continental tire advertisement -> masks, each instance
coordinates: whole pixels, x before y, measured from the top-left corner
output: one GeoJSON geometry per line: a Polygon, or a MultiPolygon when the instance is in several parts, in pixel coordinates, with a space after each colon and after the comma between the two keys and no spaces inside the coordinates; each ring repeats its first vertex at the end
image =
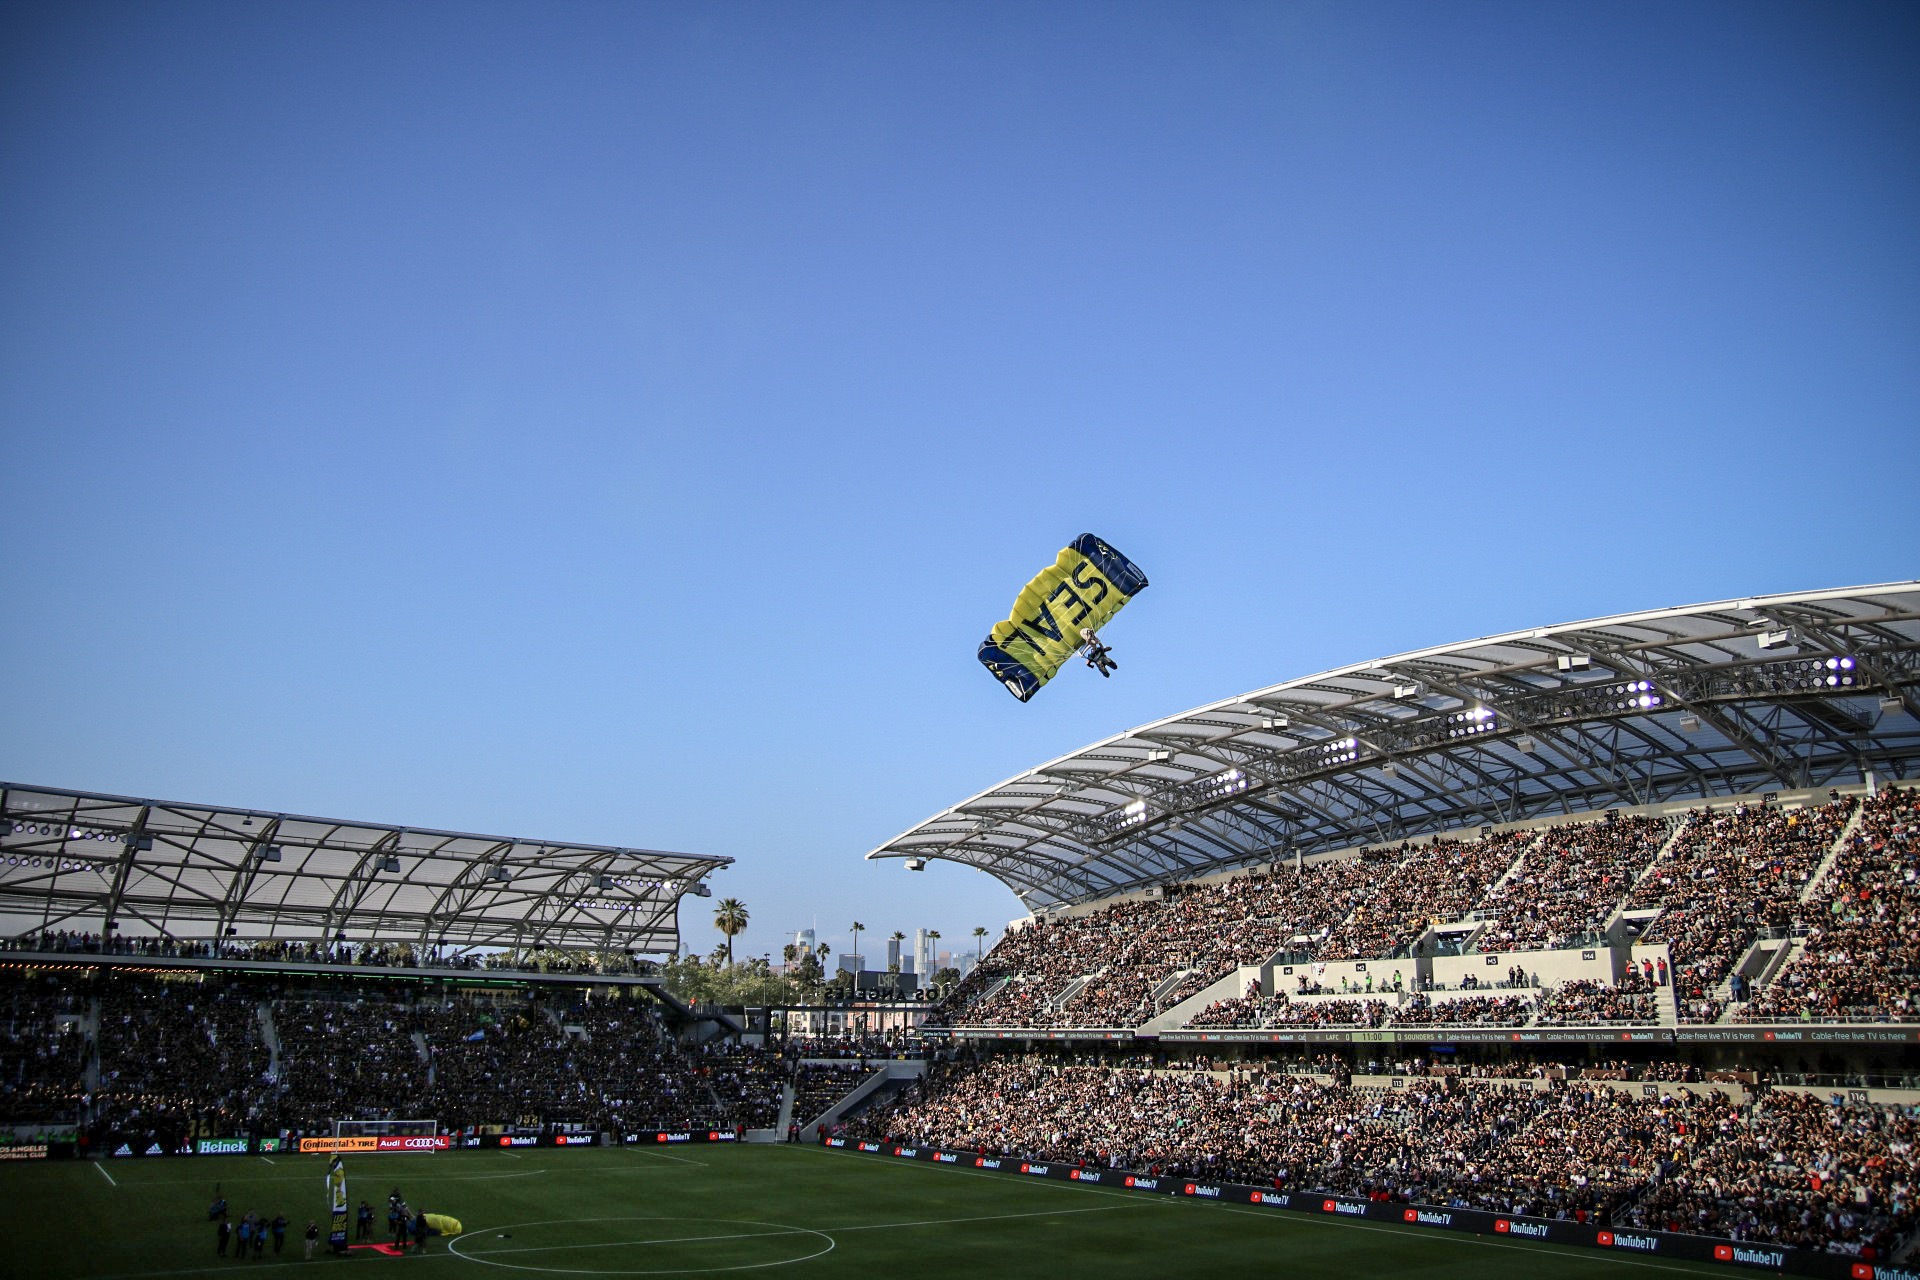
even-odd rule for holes
{"type": "Polygon", "coordinates": [[[1603,1228],[1575,1222],[1529,1218],[1482,1211],[1366,1201],[1321,1193],[1276,1190],[1050,1162],[828,1136],[822,1144],[832,1148],[980,1170],[1261,1207],[1276,1211],[1399,1223],[1407,1227],[1474,1233],[1517,1243],[1531,1242],[1588,1247],[1641,1257],[1660,1257],[1724,1264],[1733,1269],[1821,1277],[1836,1280],[1920,1280],[1920,1267],[1887,1265],[1772,1245],[1662,1232],[1603,1228]]]}

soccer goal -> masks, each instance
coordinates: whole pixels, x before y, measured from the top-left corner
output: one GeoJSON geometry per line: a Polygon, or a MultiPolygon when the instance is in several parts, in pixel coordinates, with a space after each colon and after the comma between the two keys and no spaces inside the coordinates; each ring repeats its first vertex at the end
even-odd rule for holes
{"type": "Polygon", "coordinates": [[[336,1139],[354,1137],[439,1137],[439,1122],[434,1119],[393,1119],[389,1120],[337,1119],[333,1122],[333,1135],[336,1139]]]}

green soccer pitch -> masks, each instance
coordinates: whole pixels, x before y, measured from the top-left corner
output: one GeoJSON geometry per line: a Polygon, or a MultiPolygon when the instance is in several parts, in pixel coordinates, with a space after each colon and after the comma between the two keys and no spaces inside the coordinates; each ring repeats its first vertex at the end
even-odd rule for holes
{"type": "Polygon", "coordinates": [[[1602,1256],[1594,1252],[1383,1224],[1347,1222],[793,1145],[466,1152],[346,1157],[350,1203],[375,1206],[375,1239],[385,1238],[386,1195],[396,1186],[415,1208],[461,1219],[464,1235],[430,1238],[426,1253],[401,1259],[362,1249],[338,1260],[325,1254],[324,1156],[224,1156],[0,1165],[0,1276],[47,1280],[337,1272],[398,1268],[431,1280],[538,1280],[542,1277],[720,1276],[961,1278],[1046,1277],[1426,1277],[1480,1280],[1730,1274],[1730,1269],[1602,1256]],[[290,1219],[285,1250],[256,1261],[216,1257],[216,1231],[205,1217],[217,1183],[235,1219],[249,1210],[290,1219]],[[322,1248],[311,1263],[301,1258],[308,1219],[321,1222],[322,1248]]]}

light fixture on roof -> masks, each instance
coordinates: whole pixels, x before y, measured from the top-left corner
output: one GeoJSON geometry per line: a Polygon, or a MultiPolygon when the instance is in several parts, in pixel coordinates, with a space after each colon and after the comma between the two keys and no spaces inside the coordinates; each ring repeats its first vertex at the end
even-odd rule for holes
{"type": "Polygon", "coordinates": [[[1556,666],[1559,671],[1566,672],[1584,671],[1591,667],[1591,656],[1584,653],[1570,653],[1561,655],[1556,658],[1556,666]]]}
{"type": "Polygon", "coordinates": [[[377,861],[376,870],[384,872],[398,873],[400,869],[399,857],[390,855],[381,858],[377,861]]]}
{"type": "Polygon", "coordinates": [[[1390,778],[1397,776],[1397,766],[1393,761],[1388,761],[1380,766],[1380,772],[1382,776],[1390,778]]]}
{"type": "Polygon", "coordinates": [[[915,872],[925,871],[927,860],[923,858],[910,858],[905,860],[905,866],[907,870],[915,872]]]}
{"type": "Polygon", "coordinates": [[[497,882],[507,882],[511,880],[511,871],[505,865],[495,865],[490,872],[490,878],[497,882]]]}
{"type": "Polygon", "coordinates": [[[259,853],[259,860],[263,862],[281,862],[283,858],[282,846],[274,845],[267,845],[260,848],[259,853]]]}
{"type": "Polygon", "coordinates": [[[1698,717],[1694,715],[1684,715],[1679,722],[1679,726],[1683,733],[1691,735],[1699,731],[1701,723],[1698,717]]]}
{"type": "Polygon", "coordinates": [[[1535,754],[1537,750],[1537,741],[1531,736],[1522,736],[1515,740],[1515,744],[1519,751],[1526,754],[1535,754]]]}
{"type": "Polygon", "coordinates": [[[1663,705],[1663,696],[1657,692],[1653,682],[1646,680],[1637,680],[1606,688],[1606,692],[1617,699],[1612,705],[1611,710],[1621,711],[1648,710],[1663,705]]]}
{"type": "Polygon", "coordinates": [[[1290,723],[1288,717],[1283,715],[1274,715],[1263,718],[1261,722],[1261,728],[1268,730],[1280,730],[1288,728],[1290,723]]]}
{"type": "Polygon", "coordinates": [[[1447,736],[1452,740],[1492,732],[1497,729],[1497,715],[1493,710],[1484,706],[1475,706],[1449,715],[1446,719],[1448,725],[1447,736]]]}
{"type": "Polygon", "coordinates": [[[1404,684],[1396,684],[1393,689],[1393,698],[1400,700],[1411,700],[1419,697],[1421,693],[1421,686],[1417,683],[1408,683],[1404,684]]]}
{"type": "Polygon", "coordinates": [[[1878,703],[1880,715],[1885,716],[1898,715],[1904,708],[1904,704],[1899,697],[1882,697],[1878,703]]]}
{"type": "Polygon", "coordinates": [[[1148,757],[1151,762],[1165,762],[1171,759],[1171,751],[1163,748],[1158,748],[1150,751],[1148,757]]]}
{"type": "Polygon", "coordinates": [[[1791,642],[1791,634],[1789,630],[1782,629],[1778,630],[1762,630],[1757,637],[1757,645],[1762,650],[1770,650],[1789,646],[1791,642]]]}

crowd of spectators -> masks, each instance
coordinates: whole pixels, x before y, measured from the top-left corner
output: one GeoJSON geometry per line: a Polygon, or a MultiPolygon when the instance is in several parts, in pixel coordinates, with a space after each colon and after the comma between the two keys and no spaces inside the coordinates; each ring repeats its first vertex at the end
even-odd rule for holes
{"type": "MultiPolygon", "coordinates": [[[[1799,808],[1764,802],[1691,810],[1677,826],[1664,817],[1617,817],[1399,848],[1164,890],[1073,916],[1042,916],[1007,936],[933,1011],[934,1021],[975,1028],[1139,1027],[1246,964],[1406,958],[1431,925],[1485,920],[1473,946],[1486,953],[1591,944],[1618,912],[1649,921],[1643,941],[1668,944],[1674,967],[1667,979],[1682,1022],[1715,1022],[1728,1006],[1723,983],[1763,930],[1785,930],[1799,920],[1807,951],[1754,1007],[1755,1016],[1920,1017],[1920,863],[1914,851],[1914,792],[1884,792],[1829,878],[1833,890],[1806,909],[1798,901],[1854,812],[1851,797],[1799,808]]],[[[1547,1006],[1554,1022],[1637,1022],[1661,1004],[1651,995],[1572,986],[1547,1006]]],[[[1191,1026],[1240,1026],[1319,1018],[1255,996],[1217,1001],[1187,1022],[1191,1026]]]]}
{"type": "Polygon", "coordinates": [[[1890,789],[1867,800],[1857,826],[1810,900],[1799,906],[1798,919],[1805,931],[1804,951],[1738,1015],[1747,1020],[1818,1019],[1920,1021],[1920,789],[1890,789]]]}
{"type": "Polygon", "coordinates": [[[0,991],[0,1119],[13,1124],[80,1123],[95,1143],[177,1151],[195,1138],[252,1134],[292,1138],[329,1134],[336,1119],[434,1119],[451,1131],[490,1125],[596,1129],[759,1128],[774,1125],[795,1061],[777,1052],[720,1041],[693,1047],[672,1037],[652,999],[581,995],[579,1005],[551,1008],[541,1001],[454,999],[394,987],[375,996],[316,988],[290,993],[276,981],[209,973],[136,974],[109,970],[84,976],[12,974],[0,991]]]}
{"type": "Polygon", "coordinates": [[[219,940],[95,933],[90,931],[42,930],[0,939],[0,950],[63,954],[98,954],[160,959],[222,960],[437,969],[627,975],[644,975],[657,971],[657,964],[620,951],[600,952],[555,948],[478,951],[463,948],[400,943],[337,940],[227,939],[219,940]]]}
{"type": "Polygon", "coordinates": [[[1590,1025],[1599,1024],[1658,1025],[1661,1021],[1657,991],[1630,966],[1618,985],[1587,979],[1564,982],[1552,989],[1541,1002],[1536,1024],[1542,1026],[1590,1025]]]}
{"type": "Polygon", "coordinates": [[[1463,917],[1539,837],[1538,831],[1520,830],[1479,839],[1402,846],[1403,857],[1391,867],[1376,869],[1377,890],[1355,906],[1314,953],[1317,960],[1369,959],[1404,955],[1431,924],[1448,923],[1463,917]]]}
{"type": "Polygon", "coordinates": [[[791,1113],[793,1121],[804,1126],[813,1123],[831,1107],[866,1078],[867,1072],[858,1062],[800,1063],[793,1077],[794,1098],[791,1113]]]}
{"type": "Polygon", "coordinates": [[[1649,943],[1667,942],[1674,965],[1673,984],[1683,1021],[1713,1021],[1725,1007],[1725,1000],[1716,990],[1763,930],[1790,928],[1803,890],[1846,826],[1856,802],[1848,796],[1814,808],[1789,809],[1772,803],[1742,804],[1718,810],[1693,810],[1665,857],[1655,863],[1627,897],[1627,910],[1657,909],[1659,913],[1642,937],[1649,943]]]}
{"type": "Polygon", "coordinates": [[[1703,1231],[1732,1237],[1883,1258],[1916,1222],[1917,1110],[1762,1093],[1752,1103],[1736,1103],[1726,1092],[1631,1094],[1577,1080],[1467,1086],[1444,1078],[1412,1076],[1404,1090],[1357,1088],[1299,1074],[1166,1071],[1004,1057],[934,1069],[924,1086],[849,1126],[860,1137],[1145,1172],[1611,1224],[1703,1231]]]}
{"type": "Polygon", "coordinates": [[[1405,1005],[1394,1010],[1390,1024],[1397,1026],[1462,1025],[1502,1027],[1526,1026],[1539,1008],[1533,995],[1496,995],[1461,997],[1437,1001],[1423,993],[1414,995],[1405,1005]]]}
{"type": "Polygon", "coordinates": [[[1509,866],[1534,835],[1523,831],[1474,840],[1446,841],[1267,871],[1202,884],[1166,886],[1164,896],[1132,899],[1077,916],[1041,917],[1009,934],[933,1011],[960,1026],[1137,1026],[1216,983],[1236,967],[1284,953],[1300,959],[1321,959],[1373,950],[1404,953],[1430,924],[1460,915],[1509,866]]]}
{"type": "Polygon", "coordinates": [[[98,986],[98,1082],[91,1099],[91,1128],[98,1140],[158,1143],[164,1151],[176,1150],[195,1134],[270,1131],[277,1122],[277,1091],[269,1075],[270,1055],[260,1026],[258,994],[192,975],[151,976],[114,974],[98,986]]]}
{"type": "Polygon", "coordinates": [[[282,1125],[295,1133],[323,1134],[337,1118],[394,1119],[428,1117],[420,1102],[427,1077],[425,1061],[413,1038],[408,1007],[383,1001],[310,999],[282,999],[271,1004],[271,1016],[279,1046],[278,1068],[282,1125]]]}
{"type": "Polygon", "coordinates": [[[79,1025],[79,1010],[72,992],[49,974],[34,978],[18,978],[0,985],[0,1124],[72,1123],[78,1119],[85,1089],[84,1075],[91,1049],[79,1025]]]}
{"type": "Polygon", "coordinates": [[[1478,951],[1495,952],[1572,947],[1590,940],[1600,932],[1672,831],[1664,817],[1623,817],[1610,813],[1603,819],[1546,828],[1506,879],[1487,894],[1479,909],[1490,921],[1474,942],[1478,951]]]}

